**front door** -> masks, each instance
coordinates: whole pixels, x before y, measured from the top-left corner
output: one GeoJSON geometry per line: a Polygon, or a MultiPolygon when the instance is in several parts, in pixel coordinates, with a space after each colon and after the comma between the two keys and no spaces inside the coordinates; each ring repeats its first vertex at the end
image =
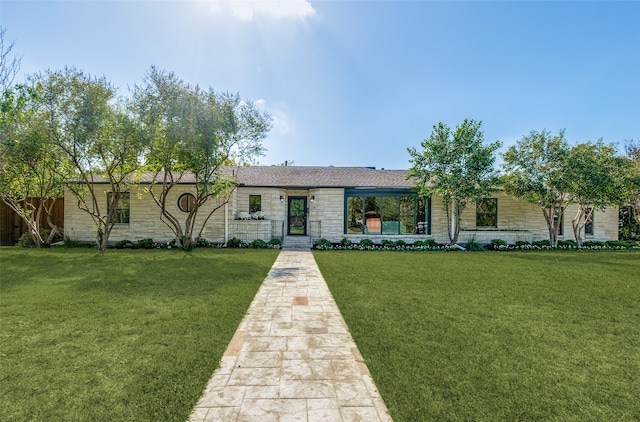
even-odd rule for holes
{"type": "Polygon", "coordinates": [[[307,197],[302,197],[293,196],[288,198],[288,235],[307,235],[306,226],[307,197]]]}

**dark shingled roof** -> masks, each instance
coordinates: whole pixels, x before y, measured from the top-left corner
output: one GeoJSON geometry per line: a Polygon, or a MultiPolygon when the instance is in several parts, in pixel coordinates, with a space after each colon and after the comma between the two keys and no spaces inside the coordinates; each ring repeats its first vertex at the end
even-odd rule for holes
{"type": "Polygon", "coordinates": [[[241,185],[259,187],[278,187],[297,188],[320,187],[355,187],[388,188],[411,188],[415,186],[413,180],[406,180],[409,170],[379,170],[366,167],[332,167],[280,166],[251,166],[249,167],[236,167],[236,175],[241,185]]]}
{"type": "MultiPolygon", "coordinates": [[[[330,188],[414,188],[413,179],[407,180],[408,170],[379,170],[367,167],[332,167],[280,166],[240,166],[222,168],[223,173],[237,177],[239,186],[264,187],[301,188],[323,187],[330,188]]],[[[185,174],[178,183],[183,184],[195,183],[194,174],[185,174]]],[[[145,172],[140,179],[140,183],[150,183],[153,178],[153,173],[145,172]]],[[[106,179],[102,176],[95,176],[94,183],[107,183],[106,179]]],[[[161,177],[155,179],[158,183],[162,181],[161,177]]]]}

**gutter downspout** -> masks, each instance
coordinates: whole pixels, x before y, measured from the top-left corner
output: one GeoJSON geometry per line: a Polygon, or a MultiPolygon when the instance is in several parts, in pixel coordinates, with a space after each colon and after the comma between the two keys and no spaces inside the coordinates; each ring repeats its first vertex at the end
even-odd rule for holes
{"type": "Polygon", "coordinates": [[[224,206],[225,219],[224,226],[224,242],[226,245],[226,243],[228,239],[228,202],[226,202],[224,206]]]}

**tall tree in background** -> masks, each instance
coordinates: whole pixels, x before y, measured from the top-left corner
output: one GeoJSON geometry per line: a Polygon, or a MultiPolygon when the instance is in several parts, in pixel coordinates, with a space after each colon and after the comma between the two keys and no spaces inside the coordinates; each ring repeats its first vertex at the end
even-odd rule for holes
{"type": "Polygon", "coordinates": [[[629,166],[624,204],[620,209],[620,237],[626,239],[640,239],[640,141],[631,139],[625,141],[625,151],[629,166]]]}
{"type": "Polygon", "coordinates": [[[571,200],[571,184],[566,169],[567,158],[570,150],[569,146],[564,137],[564,130],[560,131],[558,135],[552,135],[546,129],[541,132],[533,131],[518,141],[516,145],[510,147],[504,154],[504,170],[503,183],[506,192],[540,206],[546,221],[551,245],[557,246],[558,236],[564,210],[571,200]]]}
{"type": "Polygon", "coordinates": [[[44,141],[43,134],[44,127],[40,112],[39,87],[20,84],[12,85],[20,66],[20,58],[12,54],[14,43],[6,41],[6,30],[0,26],[0,197],[25,223],[37,247],[48,246],[60,230],[51,220],[51,213],[56,201],[62,196],[63,172],[64,166],[59,156],[54,153],[44,141]],[[43,220],[47,221],[51,230],[48,237],[44,237],[40,227],[43,220]]]}
{"type": "Polygon", "coordinates": [[[595,143],[588,142],[575,145],[568,153],[565,168],[565,173],[570,185],[571,202],[577,204],[577,211],[572,220],[572,226],[575,238],[580,247],[583,243],[584,228],[587,221],[592,221],[594,211],[599,210],[622,203],[625,195],[625,187],[629,166],[628,160],[618,156],[615,145],[605,144],[600,140],[595,143]]]}
{"type": "Polygon", "coordinates": [[[421,151],[414,148],[408,148],[411,166],[408,176],[415,178],[420,195],[430,196],[436,194],[442,196],[448,223],[448,234],[451,244],[457,243],[460,230],[460,217],[463,210],[470,201],[476,201],[494,191],[499,179],[494,167],[496,150],[501,146],[500,141],[484,146],[483,134],[480,130],[481,122],[467,119],[452,132],[449,127],[441,122],[434,126],[430,137],[421,142],[421,151]]]}
{"type": "Polygon", "coordinates": [[[207,222],[214,212],[226,204],[236,185],[235,173],[224,170],[229,163],[247,164],[263,153],[262,141],[271,127],[271,117],[257,109],[253,103],[242,101],[238,95],[217,93],[211,89],[205,91],[184,82],[175,75],[152,67],[148,73],[142,85],[135,88],[133,100],[140,120],[145,128],[144,136],[149,146],[146,158],[147,168],[151,173],[148,191],[160,209],[160,218],[172,231],[180,248],[191,249],[193,242],[201,237],[207,222]],[[187,181],[195,184],[194,196],[186,211],[184,219],[177,213],[169,200],[176,185],[187,181]],[[205,204],[212,204],[203,218],[198,219],[199,213],[205,204]]]}
{"type": "Polygon", "coordinates": [[[45,134],[48,145],[63,156],[73,173],[66,186],[77,197],[79,208],[87,213],[93,221],[96,232],[96,242],[100,251],[106,250],[110,233],[117,222],[122,222],[117,213],[119,206],[127,200],[132,186],[136,184],[136,179],[141,167],[139,160],[144,147],[135,121],[122,103],[117,101],[115,88],[104,78],[96,78],[75,69],[68,68],[61,71],[51,71],[33,76],[32,81],[42,87],[41,100],[47,129],[45,134]]]}

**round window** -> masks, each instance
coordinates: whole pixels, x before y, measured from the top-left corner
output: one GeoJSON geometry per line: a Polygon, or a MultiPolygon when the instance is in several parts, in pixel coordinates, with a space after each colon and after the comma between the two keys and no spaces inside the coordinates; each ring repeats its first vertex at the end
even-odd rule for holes
{"type": "Polygon", "coordinates": [[[190,212],[193,210],[195,203],[195,197],[193,194],[189,193],[183,193],[178,199],[178,206],[181,211],[186,212],[190,212]]]}

